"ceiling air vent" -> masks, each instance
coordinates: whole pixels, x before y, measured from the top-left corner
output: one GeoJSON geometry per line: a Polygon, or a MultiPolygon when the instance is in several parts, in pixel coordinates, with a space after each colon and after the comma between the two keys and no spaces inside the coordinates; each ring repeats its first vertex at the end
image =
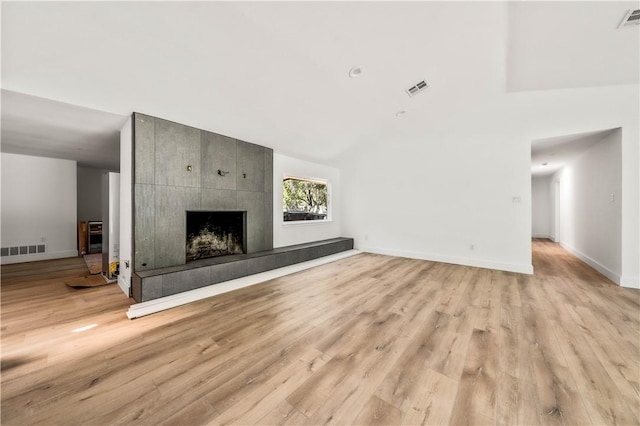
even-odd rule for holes
{"type": "Polygon", "coordinates": [[[425,89],[429,87],[428,81],[424,80],[423,80],[418,83],[407,89],[406,88],[406,93],[411,97],[412,97],[425,89]]]}
{"type": "Polygon", "coordinates": [[[624,18],[620,24],[618,28],[622,28],[623,26],[635,24],[640,24],[640,9],[635,9],[637,10],[630,10],[625,14],[624,18]]]}

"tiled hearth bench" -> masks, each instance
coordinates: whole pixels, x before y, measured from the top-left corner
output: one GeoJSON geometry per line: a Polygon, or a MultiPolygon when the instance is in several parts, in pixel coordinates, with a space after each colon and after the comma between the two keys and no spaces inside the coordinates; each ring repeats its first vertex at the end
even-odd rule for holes
{"type": "Polygon", "coordinates": [[[248,254],[242,254],[210,258],[196,261],[181,265],[137,272],[133,274],[132,290],[133,298],[138,302],[143,302],[251,275],[315,259],[353,249],[353,238],[335,238],[326,240],[289,246],[248,254]]]}

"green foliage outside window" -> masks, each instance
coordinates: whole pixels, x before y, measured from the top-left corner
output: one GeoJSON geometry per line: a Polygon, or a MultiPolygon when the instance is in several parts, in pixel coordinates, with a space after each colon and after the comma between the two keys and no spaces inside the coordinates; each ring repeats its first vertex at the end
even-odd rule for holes
{"type": "Polygon", "coordinates": [[[285,178],[283,181],[283,213],[285,221],[314,220],[326,220],[328,209],[328,195],[327,184],[319,182],[293,178],[285,178]]]}

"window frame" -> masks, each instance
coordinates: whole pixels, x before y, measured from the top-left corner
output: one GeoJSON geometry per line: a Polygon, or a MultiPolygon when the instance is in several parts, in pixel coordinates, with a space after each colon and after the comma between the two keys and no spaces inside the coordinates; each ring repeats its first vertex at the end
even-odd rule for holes
{"type": "Polygon", "coordinates": [[[280,201],[283,207],[280,213],[280,218],[281,222],[284,226],[313,225],[328,223],[332,222],[332,190],[331,183],[328,179],[313,177],[303,177],[299,175],[283,174],[280,186],[281,193],[280,196],[280,201]],[[305,220],[285,221],[283,216],[284,210],[284,181],[287,179],[293,179],[302,181],[306,181],[323,184],[327,187],[327,214],[325,220],[305,220]]]}

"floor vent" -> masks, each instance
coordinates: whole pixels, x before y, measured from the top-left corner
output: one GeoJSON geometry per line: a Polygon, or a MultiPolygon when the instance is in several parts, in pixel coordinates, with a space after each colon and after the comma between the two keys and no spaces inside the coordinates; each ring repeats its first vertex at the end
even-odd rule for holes
{"type": "Polygon", "coordinates": [[[406,93],[411,97],[419,93],[425,89],[429,87],[429,85],[427,81],[426,80],[422,80],[416,84],[406,90],[406,93]]]}
{"type": "Polygon", "coordinates": [[[640,9],[635,9],[637,10],[630,9],[632,10],[628,10],[618,28],[622,28],[623,26],[630,25],[636,25],[640,24],[640,9]]]}
{"type": "Polygon", "coordinates": [[[30,244],[32,245],[27,245],[8,247],[4,247],[0,248],[0,257],[33,254],[45,253],[46,249],[45,244],[30,244]]]}

